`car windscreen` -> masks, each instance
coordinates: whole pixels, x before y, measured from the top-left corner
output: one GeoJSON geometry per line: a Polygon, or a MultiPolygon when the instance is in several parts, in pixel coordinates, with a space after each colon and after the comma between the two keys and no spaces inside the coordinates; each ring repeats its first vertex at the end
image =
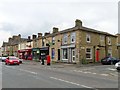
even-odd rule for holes
{"type": "Polygon", "coordinates": [[[16,58],[9,58],[9,60],[19,60],[16,58]]]}

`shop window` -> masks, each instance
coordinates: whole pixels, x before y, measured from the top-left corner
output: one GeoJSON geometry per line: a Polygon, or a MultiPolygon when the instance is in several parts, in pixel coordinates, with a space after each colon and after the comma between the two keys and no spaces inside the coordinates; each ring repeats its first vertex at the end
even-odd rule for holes
{"type": "Polygon", "coordinates": [[[91,39],[90,34],[87,34],[86,37],[86,42],[89,43],[91,42],[91,39]]]}
{"type": "Polygon", "coordinates": [[[52,53],[51,52],[52,56],[51,54],[53,60],[55,57],[55,49],[53,47],[51,51],[52,53]]]}
{"type": "Polygon", "coordinates": [[[63,49],[63,59],[68,59],[67,49],[63,49]]]}
{"type": "Polygon", "coordinates": [[[92,49],[90,48],[86,48],[86,59],[92,59],[92,49]]]}
{"type": "Polygon", "coordinates": [[[71,34],[71,43],[75,43],[76,33],[74,32],[72,33],[71,34]]]}

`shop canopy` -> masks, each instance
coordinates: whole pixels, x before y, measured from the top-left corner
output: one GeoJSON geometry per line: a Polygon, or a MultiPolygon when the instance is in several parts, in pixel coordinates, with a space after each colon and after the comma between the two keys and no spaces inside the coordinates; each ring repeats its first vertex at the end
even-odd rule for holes
{"type": "Polygon", "coordinates": [[[33,49],[21,49],[23,50],[18,50],[18,53],[29,52],[33,51],[31,50],[33,49]]]}

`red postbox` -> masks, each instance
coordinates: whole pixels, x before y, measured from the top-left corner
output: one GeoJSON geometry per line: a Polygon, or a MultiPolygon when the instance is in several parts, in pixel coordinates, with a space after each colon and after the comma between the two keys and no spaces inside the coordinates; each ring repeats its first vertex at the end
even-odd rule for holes
{"type": "Polygon", "coordinates": [[[47,55],[47,65],[51,65],[50,64],[51,59],[50,61],[50,55],[47,55]]]}

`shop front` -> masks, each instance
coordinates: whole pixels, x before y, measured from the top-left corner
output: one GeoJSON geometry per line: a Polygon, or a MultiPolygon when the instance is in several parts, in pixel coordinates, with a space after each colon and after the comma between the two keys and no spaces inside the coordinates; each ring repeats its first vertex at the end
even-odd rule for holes
{"type": "Polygon", "coordinates": [[[32,60],[32,49],[21,49],[23,50],[18,50],[18,56],[20,59],[31,60],[32,60]]]}
{"type": "Polygon", "coordinates": [[[40,59],[44,58],[45,61],[48,54],[49,56],[49,47],[43,47],[41,48],[40,49],[40,59]]]}
{"type": "Polygon", "coordinates": [[[62,54],[62,60],[63,62],[72,63],[76,63],[76,51],[74,43],[73,45],[61,46],[62,54]]]}
{"type": "Polygon", "coordinates": [[[38,61],[40,60],[40,48],[33,48],[32,51],[32,56],[33,60],[38,61]]]}

